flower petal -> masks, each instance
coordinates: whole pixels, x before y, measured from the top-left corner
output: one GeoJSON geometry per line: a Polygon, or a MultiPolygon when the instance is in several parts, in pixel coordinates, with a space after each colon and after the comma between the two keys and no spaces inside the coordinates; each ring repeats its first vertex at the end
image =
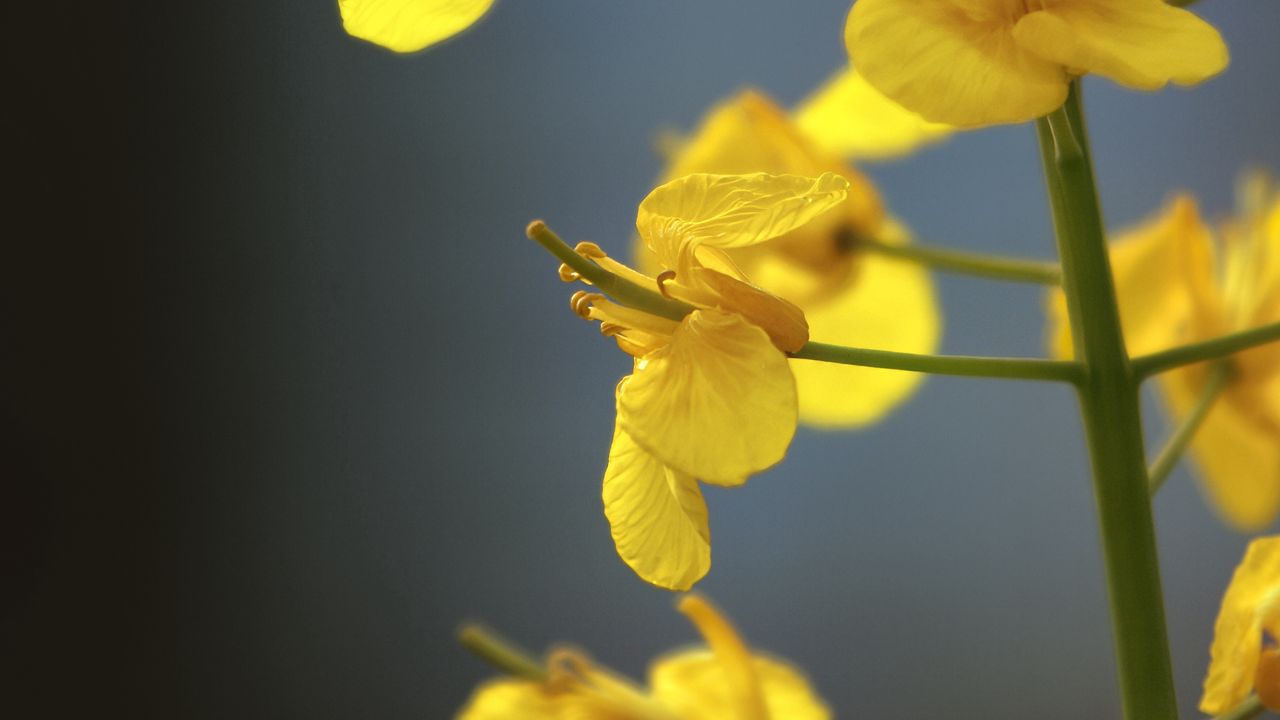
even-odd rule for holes
{"type": "Polygon", "coordinates": [[[619,421],[630,437],[668,466],[705,481],[720,484],[742,484],[748,475],[772,466],[783,458],[795,431],[797,413],[795,383],[785,358],[763,330],[738,316],[711,309],[694,311],[682,321],[669,344],[637,361],[635,373],[620,390],[618,398],[619,421]]]}
{"type": "Polygon", "coordinates": [[[339,0],[339,7],[345,29],[351,35],[401,53],[415,52],[455,35],[476,22],[488,11],[494,0],[339,0]]]}
{"type": "Polygon", "coordinates": [[[846,23],[845,40],[853,66],[879,91],[927,120],[963,127],[1027,121],[1051,112],[1065,101],[1068,88],[1067,76],[1062,67],[1025,50],[1013,40],[1011,22],[994,11],[988,17],[976,16],[961,4],[945,0],[857,0],[846,23]]]}
{"type": "Polygon", "coordinates": [[[658,187],[640,204],[636,225],[640,234],[660,257],[666,267],[679,269],[678,255],[684,246],[702,244],[718,248],[739,248],[766,241],[803,225],[845,199],[849,182],[833,173],[825,173],[816,178],[758,173],[743,175],[720,175],[699,173],[682,177],[658,187]]]}
{"type": "Polygon", "coordinates": [[[458,714],[455,720],[507,720],[514,718],[533,720],[554,720],[560,717],[558,697],[544,690],[542,685],[530,681],[503,678],[489,681],[476,688],[468,702],[458,714]]]}
{"type": "Polygon", "coordinates": [[[1028,13],[1017,22],[1012,34],[1019,45],[1027,51],[1079,73],[1087,72],[1102,75],[1130,88],[1149,90],[1156,89],[1171,81],[1183,85],[1198,83],[1221,72],[1228,65],[1228,50],[1217,30],[1191,12],[1171,6],[1162,0],[1073,0],[1050,5],[1046,9],[1028,13]]]}
{"type": "Polygon", "coordinates": [[[1200,711],[1213,715],[1225,713],[1247,697],[1253,686],[1262,643],[1261,609],[1268,598],[1280,589],[1280,536],[1255,539],[1251,542],[1224,595],[1215,626],[1210,665],[1204,684],[1204,691],[1200,703],[1200,711]]]}
{"type": "Polygon", "coordinates": [[[706,506],[697,483],[692,477],[669,468],[632,441],[618,422],[615,426],[614,437],[604,478],[602,494],[605,512],[619,556],[644,580],[670,590],[687,590],[710,569],[710,536],[706,506]]]}
{"type": "Polygon", "coordinates": [[[836,156],[860,160],[885,159],[906,155],[921,146],[946,138],[955,129],[948,125],[930,122],[885,96],[852,68],[847,68],[831,77],[796,109],[794,115],[796,126],[822,151],[836,156]]]}

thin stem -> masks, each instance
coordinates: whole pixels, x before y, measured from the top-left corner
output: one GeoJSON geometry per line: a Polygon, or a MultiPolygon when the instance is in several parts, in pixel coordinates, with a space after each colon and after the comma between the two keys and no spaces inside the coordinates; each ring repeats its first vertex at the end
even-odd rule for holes
{"type": "Polygon", "coordinates": [[[544,682],[548,676],[546,668],[529,654],[492,631],[478,624],[466,624],[458,630],[458,640],[468,650],[497,669],[510,675],[538,682],[544,682]]]}
{"type": "Polygon", "coordinates": [[[886,256],[903,259],[941,270],[998,280],[1053,285],[1060,283],[1060,269],[1056,263],[1025,260],[963,252],[950,249],[914,244],[895,244],[872,238],[857,238],[853,247],[886,256]]]}
{"type": "Polygon", "coordinates": [[[595,263],[579,254],[541,221],[535,220],[529,224],[526,232],[528,236],[591,284],[623,305],[659,316],[678,321],[693,311],[693,307],[685,303],[662,296],[605,270],[595,263]]]}
{"type": "Polygon", "coordinates": [[[1148,473],[1149,493],[1154,496],[1159,490],[1182,456],[1200,426],[1229,380],[1231,369],[1227,362],[1221,361],[1213,367],[1203,389],[1194,406],[1167,442],[1149,468],[1148,473]]]}
{"type": "Polygon", "coordinates": [[[1089,448],[1106,572],[1123,714],[1127,720],[1175,720],[1177,712],[1153,524],[1148,492],[1137,379],[1130,364],[1124,344],[1083,117],[1079,103],[1079,81],[1075,81],[1064,106],[1036,123],[1063,272],[1063,283],[1077,355],[1085,366],[1078,390],[1082,419],[1089,448]]]}
{"type": "Polygon", "coordinates": [[[1238,705],[1226,713],[1216,717],[1214,720],[1249,720],[1262,714],[1265,710],[1258,695],[1252,694],[1238,705]]]}
{"type": "Polygon", "coordinates": [[[1280,341],[1280,321],[1225,335],[1209,340],[1189,344],[1139,357],[1133,360],[1134,373],[1141,379],[1180,366],[1223,357],[1260,345],[1280,341]]]}
{"type": "Polygon", "coordinates": [[[1080,365],[1073,361],[1057,361],[1027,358],[928,355],[834,345],[810,341],[798,351],[790,354],[792,358],[851,365],[947,375],[1009,379],[1060,381],[1074,383],[1080,378],[1080,365]]]}

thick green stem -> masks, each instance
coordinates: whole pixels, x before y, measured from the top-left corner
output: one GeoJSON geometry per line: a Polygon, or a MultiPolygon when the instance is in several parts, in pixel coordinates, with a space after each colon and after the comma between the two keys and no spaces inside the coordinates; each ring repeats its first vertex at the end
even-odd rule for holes
{"type": "Polygon", "coordinates": [[[1063,273],[1063,280],[1077,356],[1083,362],[1083,377],[1077,387],[1086,437],[1089,446],[1107,579],[1123,713],[1126,720],[1174,720],[1177,713],[1152,515],[1149,500],[1139,404],[1139,382],[1131,366],[1125,348],[1079,98],[1079,85],[1076,81],[1064,106],[1038,121],[1037,126],[1063,273]]]}
{"type": "Polygon", "coordinates": [[[1141,379],[1180,366],[1211,359],[1222,358],[1259,345],[1280,341],[1280,321],[1210,339],[1181,346],[1139,357],[1133,360],[1134,373],[1141,379]]]}
{"type": "Polygon", "coordinates": [[[921,264],[935,269],[1005,281],[1055,285],[1060,282],[1060,268],[1054,263],[990,256],[916,244],[895,244],[869,238],[858,238],[854,247],[858,249],[921,264]]]}
{"type": "Polygon", "coordinates": [[[1223,360],[1211,370],[1209,377],[1196,403],[1175,431],[1157,457],[1151,464],[1148,471],[1148,483],[1150,495],[1155,495],[1181,458],[1200,425],[1211,410],[1221,391],[1225,388],[1231,373],[1230,365],[1223,360]]]}
{"type": "Polygon", "coordinates": [[[1074,382],[1080,377],[1080,364],[1072,361],[1057,361],[1028,358],[1020,358],[928,355],[834,345],[810,341],[797,352],[789,354],[791,358],[907,371],[960,376],[1074,382]]]}

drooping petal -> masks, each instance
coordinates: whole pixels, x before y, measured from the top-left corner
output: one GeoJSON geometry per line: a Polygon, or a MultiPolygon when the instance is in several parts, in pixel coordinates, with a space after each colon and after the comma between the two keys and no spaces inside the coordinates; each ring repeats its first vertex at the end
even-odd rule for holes
{"type": "Polygon", "coordinates": [[[763,330],[736,315],[709,309],[695,311],[684,319],[668,345],[638,360],[635,373],[620,390],[618,400],[619,422],[629,436],[666,465],[707,482],[739,485],[748,475],[764,470],[782,459],[795,431],[797,413],[795,383],[785,358],[763,330]]]}
{"type": "Polygon", "coordinates": [[[508,720],[515,717],[524,720],[555,720],[561,716],[557,709],[563,704],[541,685],[532,681],[503,678],[489,681],[477,687],[465,706],[457,715],[456,720],[508,720]]]}
{"type": "Polygon", "coordinates": [[[1217,30],[1190,12],[1170,5],[1162,0],[1073,0],[1065,3],[1047,4],[1045,9],[1028,13],[1017,22],[1012,34],[1023,49],[1077,73],[1097,73],[1130,88],[1152,90],[1171,82],[1186,85],[1200,82],[1221,72],[1228,65],[1228,50],[1217,30]]]}
{"type": "Polygon", "coordinates": [[[1259,538],[1251,542],[1224,595],[1215,626],[1210,665],[1204,684],[1204,691],[1200,703],[1201,711],[1211,715],[1222,714],[1244,700],[1253,688],[1262,644],[1263,618],[1267,602],[1275,602],[1280,592],[1280,536],[1259,538]]]}
{"type": "Polygon", "coordinates": [[[803,225],[844,200],[849,184],[846,179],[827,172],[816,178],[758,173],[743,175],[720,175],[699,173],[678,178],[654,189],[640,205],[636,223],[639,233],[659,256],[666,267],[681,270],[679,256],[686,246],[702,244],[717,248],[739,248],[766,241],[803,225]]]}
{"type": "Polygon", "coordinates": [[[353,36],[402,53],[415,52],[446,39],[466,29],[480,19],[493,4],[493,0],[339,0],[339,8],[346,31],[353,36]]]}
{"type": "Polygon", "coordinates": [[[714,293],[721,308],[739,314],[768,333],[775,346],[785,352],[796,352],[809,340],[809,328],[803,311],[793,303],[777,297],[753,285],[710,268],[695,268],[695,277],[699,284],[714,293]]]}
{"type": "Polygon", "coordinates": [[[852,68],[847,68],[834,75],[798,106],[794,113],[796,126],[822,151],[836,156],[860,160],[886,159],[905,155],[924,145],[942,140],[955,130],[949,125],[930,122],[885,96],[852,68]]]}
{"type": "Polygon", "coordinates": [[[929,121],[964,127],[1027,121],[1051,112],[1066,100],[1069,78],[1062,67],[1025,50],[1013,40],[1011,14],[998,8],[973,8],[948,0],[856,0],[846,25],[845,40],[853,66],[880,92],[929,121]]]}
{"type": "Polygon", "coordinates": [[[618,554],[641,578],[658,586],[673,590],[686,590],[705,575],[710,566],[710,536],[706,506],[697,483],[692,477],[669,468],[632,441],[618,422],[615,431],[602,491],[604,507],[618,554]]]}

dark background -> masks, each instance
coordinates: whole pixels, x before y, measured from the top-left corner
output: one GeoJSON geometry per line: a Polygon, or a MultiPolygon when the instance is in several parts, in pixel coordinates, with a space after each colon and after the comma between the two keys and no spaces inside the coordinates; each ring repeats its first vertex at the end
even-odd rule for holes
{"type": "MultiPolygon", "coordinates": [[[[571,639],[620,670],[640,677],[649,658],[695,638],[665,592],[643,585],[616,558],[599,505],[599,481],[612,426],[612,389],[629,360],[570,313],[552,261],[521,236],[530,217],[622,254],[638,203],[660,170],[650,143],[659,129],[689,129],[712,102],[750,83],[794,104],[844,60],[839,36],[848,2],[504,0],[473,31],[417,56],[399,57],[344,35],[334,2],[14,7],[6,35],[7,224],[3,281],[4,432],[2,703],[32,716],[223,717],[447,717],[490,670],[454,645],[457,622],[479,617],[533,648],[571,639]]],[[[700,588],[720,603],[754,644],[799,662],[842,717],[1118,717],[1106,606],[1083,448],[1070,393],[1054,386],[936,378],[887,420],[858,434],[800,431],[786,462],[736,491],[709,489],[716,562],[700,588]]],[[[1280,6],[1268,0],[1204,0],[1197,9],[1222,29],[1234,53],[1229,73],[1195,90],[1135,95],[1100,80],[1085,83],[1102,194],[1110,223],[1118,228],[1152,213],[1175,187],[1194,190],[1212,216],[1230,211],[1233,180],[1246,165],[1280,169],[1276,44],[1280,6]]],[[[924,239],[958,247],[1048,258],[1053,252],[1032,129],[1024,125],[965,134],[905,161],[870,166],[893,208],[924,239]]],[[[1192,716],[1218,599],[1247,539],[1218,523],[1181,469],[1156,501],[1173,651],[1184,713],[1192,716]]],[[[1034,289],[939,276],[948,353],[1042,353],[1041,295],[1034,289]]],[[[1153,411],[1149,445],[1165,432],[1153,411]]]]}

